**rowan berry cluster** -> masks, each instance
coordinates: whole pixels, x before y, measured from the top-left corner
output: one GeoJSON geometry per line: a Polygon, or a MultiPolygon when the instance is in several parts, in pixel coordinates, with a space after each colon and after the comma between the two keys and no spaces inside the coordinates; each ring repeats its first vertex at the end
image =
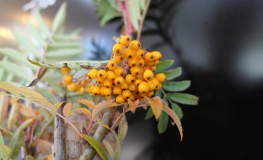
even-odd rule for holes
{"type": "Polygon", "coordinates": [[[146,96],[151,98],[154,94],[154,90],[158,90],[161,89],[162,85],[161,83],[165,81],[166,77],[164,73],[159,73],[154,76],[154,72],[159,61],[162,57],[161,53],[157,51],[152,52],[148,52],[141,49],[141,43],[136,40],[131,41],[130,37],[126,36],[122,36],[119,43],[115,44],[112,49],[113,53],[112,59],[107,64],[96,69],[91,69],[88,73],[86,79],[77,84],[72,81],[72,76],[67,75],[63,78],[64,84],[68,86],[68,90],[73,91],[78,91],[81,93],[85,92],[84,88],[92,79],[96,79],[96,83],[87,86],[87,92],[101,97],[106,96],[106,99],[110,99],[112,95],[116,96],[116,103],[122,103],[128,100],[134,101],[138,99],[141,100],[146,96]]]}

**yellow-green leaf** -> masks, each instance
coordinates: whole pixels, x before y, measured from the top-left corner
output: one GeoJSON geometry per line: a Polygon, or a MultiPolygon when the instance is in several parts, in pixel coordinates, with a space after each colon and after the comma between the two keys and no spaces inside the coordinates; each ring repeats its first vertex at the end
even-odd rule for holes
{"type": "Polygon", "coordinates": [[[102,141],[104,142],[102,142],[104,146],[110,155],[113,160],[115,155],[112,145],[108,142],[109,141],[104,140],[102,141]]]}
{"type": "Polygon", "coordinates": [[[148,100],[148,103],[149,101],[151,107],[153,111],[153,113],[155,116],[156,120],[158,120],[161,114],[162,110],[162,103],[161,98],[157,96],[153,98],[149,98],[145,96],[146,100],[148,100]]]}
{"type": "Polygon", "coordinates": [[[45,35],[47,39],[50,35],[50,32],[43,18],[37,9],[35,12],[34,12],[38,21],[38,23],[42,32],[45,34],[45,35]]]}
{"type": "Polygon", "coordinates": [[[4,160],[8,160],[11,150],[8,146],[3,145],[5,144],[0,144],[0,158],[2,158],[4,160]]]}
{"type": "Polygon", "coordinates": [[[34,158],[32,156],[28,155],[26,156],[26,160],[34,160],[34,158]]]}
{"type": "Polygon", "coordinates": [[[20,104],[16,103],[12,106],[8,119],[7,124],[9,130],[11,130],[13,126],[14,126],[16,121],[17,121],[19,110],[19,105],[20,104]]]}
{"type": "Polygon", "coordinates": [[[8,96],[4,95],[0,96],[0,124],[2,124],[2,123],[6,118],[8,110],[9,100],[8,96]]]}
{"type": "Polygon", "coordinates": [[[72,103],[70,101],[64,106],[63,110],[63,114],[67,119],[68,117],[71,109],[72,103]]]}
{"type": "Polygon", "coordinates": [[[20,112],[21,114],[29,118],[31,118],[35,119],[36,118],[36,114],[34,110],[30,107],[28,107],[24,104],[20,103],[17,104],[19,104],[20,112]]]}
{"type": "Polygon", "coordinates": [[[0,130],[0,144],[4,144],[4,140],[1,132],[0,130]]]}
{"type": "Polygon", "coordinates": [[[83,134],[81,134],[82,137],[89,142],[89,144],[93,145],[92,146],[97,152],[101,157],[103,160],[109,160],[108,155],[107,157],[107,153],[100,142],[99,142],[93,137],[83,134]]]}
{"type": "Polygon", "coordinates": [[[129,99],[128,100],[129,107],[130,107],[132,112],[134,113],[139,103],[139,99],[138,99],[135,101],[134,102],[129,99]]]}
{"type": "Polygon", "coordinates": [[[64,100],[63,102],[59,102],[55,104],[55,106],[56,112],[65,102],[64,100]]]}
{"type": "Polygon", "coordinates": [[[52,32],[55,33],[61,26],[64,22],[66,17],[66,5],[67,5],[66,3],[62,3],[62,4],[57,12],[55,17],[53,21],[52,28],[52,32]]]}
{"type": "Polygon", "coordinates": [[[96,105],[95,104],[92,100],[84,99],[78,99],[80,100],[76,100],[79,102],[93,109],[94,109],[96,105]]]}
{"type": "Polygon", "coordinates": [[[25,134],[24,136],[24,131],[20,129],[18,129],[15,133],[12,138],[9,147],[10,145],[11,150],[12,150],[10,155],[10,159],[16,159],[16,158],[20,151],[23,144],[24,144],[25,134]]]}
{"type": "Polygon", "coordinates": [[[91,113],[88,109],[84,108],[75,108],[83,112],[89,116],[90,118],[92,114],[91,113]]]}
{"type": "Polygon", "coordinates": [[[17,104],[17,102],[19,99],[19,97],[12,97],[11,100],[11,105],[14,105],[16,102],[17,104]]]}

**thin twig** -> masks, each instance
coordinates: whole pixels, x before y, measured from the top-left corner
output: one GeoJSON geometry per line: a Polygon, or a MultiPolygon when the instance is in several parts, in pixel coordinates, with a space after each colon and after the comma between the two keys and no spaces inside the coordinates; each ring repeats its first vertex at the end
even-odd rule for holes
{"type": "Polygon", "coordinates": [[[147,0],[146,7],[144,9],[141,20],[140,21],[140,25],[137,32],[137,39],[139,42],[140,39],[142,30],[145,17],[146,17],[147,11],[149,7],[151,0],[147,0]]]}
{"type": "Polygon", "coordinates": [[[132,35],[133,31],[131,23],[129,11],[129,7],[128,0],[125,0],[125,5],[127,16],[129,29],[128,34],[131,35],[132,35]]]}

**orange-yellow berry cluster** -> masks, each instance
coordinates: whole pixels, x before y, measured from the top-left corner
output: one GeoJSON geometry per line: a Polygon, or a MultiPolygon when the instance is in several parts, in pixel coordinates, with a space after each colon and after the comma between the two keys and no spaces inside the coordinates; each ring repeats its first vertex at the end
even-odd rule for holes
{"type": "Polygon", "coordinates": [[[96,79],[96,83],[87,86],[87,92],[101,97],[106,96],[106,99],[110,99],[112,95],[116,96],[115,100],[118,103],[122,103],[128,100],[134,101],[138,99],[141,100],[146,96],[151,97],[154,95],[154,90],[158,90],[161,89],[162,85],[161,83],[165,81],[166,77],[164,73],[159,73],[154,76],[154,72],[159,61],[162,57],[161,53],[157,51],[151,52],[147,52],[141,49],[141,43],[136,40],[131,41],[130,37],[126,36],[122,36],[120,39],[120,43],[115,44],[112,48],[113,54],[113,58],[105,65],[103,69],[100,67],[96,69],[92,69],[88,72],[85,80],[79,84],[73,83],[71,75],[66,75],[63,79],[64,84],[68,86],[68,90],[73,91],[78,90],[81,94],[84,86],[93,79],[96,79]]]}

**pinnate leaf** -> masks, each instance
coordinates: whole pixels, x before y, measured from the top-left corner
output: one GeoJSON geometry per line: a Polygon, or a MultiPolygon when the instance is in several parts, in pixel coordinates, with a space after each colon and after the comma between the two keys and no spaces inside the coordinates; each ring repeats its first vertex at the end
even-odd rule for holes
{"type": "Polygon", "coordinates": [[[180,133],[181,139],[182,142],[183,135],[183,131],[180,119],[178,117],[174,111],[167,106],[165,105],[163,105],[162,108],[165,112],[169,114],[174,121],[177,126],[180,133]]]}
{"type": "Polygon", "coordinates": [[[129,107],[130,107],[132,112],[134,113],[139,103],[139,99],[135,101],[134,102],[129,99],[128,100],[129,107]]]}
{"type": "Polygon", "coordinates": [[[3,144],[0,144],[0,158],[2,158],[4,160],[8,160],[11,150],[9,147],[3,144]]]}
{"type": "Polygon", "coordinates": [[[76,108],[76,109],[81,111],[88,115],[90,118],[92,114],[91,113],[88,109],[84,108],[76,108]]]}
{"type": "Polygon", "coordinates": [[[9,147],[10,145],[11,150],[12,150],[10,155],[10,159],[16,159],[16,158],[20,151],[22,146],[24,143],[25,136],[24,135],[24,131],[20,129],[18,129],[15,133],[12,138],[9,147]]]}
{"type": "Polygon", "coordinates": [[[97,113],[101,111],[101,110],[105,108],[110,104],[112,103],[112,100],[106,100],[108,101],[103,101],[97,104],[95,108],[93,109],[92,114],[92,119],[95,117],[97,113]]]}
{"type": "Polygon", "coordinates": [[[149,102],[151,107],[153,111],[153,113],[155,116],[156,120],[158,120],[161,114],[162,110],[162,103],[161,98],[157,96],[153,98],[149,98],[145,96],[145,99],[149,102]]]}
{"type": "Polygon", "coordinates": [[[148,109],[145,119],[146,119],[146,120],[151,118],[153,116],[153,112],[151,108],[148,109]]]}
{"type": "Polygon", "coordinates": [[[64,3],[60,6],[60,7],[58,11],[59,12],[57,12],[52,25],[52,32],[55,33],[61,26],[64,22],[66,17],[66,5],[68,4],[64,3]]]}
{"type": "Polygon", "coordinates": [[[190,85],[192,83],[188,80],[188,81],[172,82],[163,82],[162,85],[163,88],[168,91],[174,92],[178,91],[182,91],[186,90],[190,85]]]}
{"type": "Polygon", "coordinates": [[[4,140],[1,132],[0,130],[0,144],[4,144],[4,140]]]}
{"type": "Polygon", "coordinates": [[[199,98],[196,96],[190,94],[180,93],[174,93],[166,95],[173,101],[183,104],[190,105],[197,105],[198,103],[199,98]]]}
{"type": "Polygon", "coordinates": [[[43,18],[37,9],[35,12],[36,17],[38,21],[38,23],[42,32],[45,34],[45,35],[47,39],[50,35],[50,32],[43,18]]]}
{"type": "Polygon", "coordinates": [[[167,129],[169,117],[167,113],[163,111],[162,112],[158,122],[158,129],[159,133],[162,133],[167,129]]]}
{"type": "Polygon", "coordinates": [[[95,104],[92,100],[84,99],[79,99],[81,100],[76,100],[79,102],[93,109],[94,109],[96,105],[95,104]]]}
{"type": "Polygon", "coordinates": [[[156,70],[154,71],[157,71],[165,69],[171,66],[174,62],[174,60],[164,60],[166,61],[162,61],[156,66],[156,70]]]}
{"type": "Polygon", "coordinates": [[[64,100],[63,102],[59,102],[55,104],[55,106],[56,112],[65,102],[64,100]]]}
{"type": "Polygon", "coordinates": [[[67,119],[68,117],[71,109],[72,103],[70,101],[64,106],[63,110],[63,114],[67,119]]]}
{"type": "Polygon", "coordinates": [[[82,137],[89,142],[92,146],[97,152],[99,154],[103,160],[109,160],[108,155],[107,157],[107,153],[100,142],[99,142],[93,137],[83,134],[81,134],[82,137]]]}

